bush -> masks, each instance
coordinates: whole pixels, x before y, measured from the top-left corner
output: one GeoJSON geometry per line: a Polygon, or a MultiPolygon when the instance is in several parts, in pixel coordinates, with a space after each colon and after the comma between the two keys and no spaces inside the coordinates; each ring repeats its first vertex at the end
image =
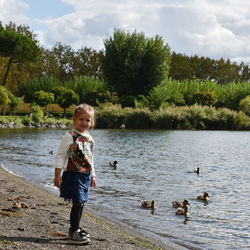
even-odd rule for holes
{"type": "MultiPolygon", "coordinates": [[[[5,87],[1,86],[0,86],[0,106],[3,106],[4,109],[11,103],[11,99],[9,97],[9,92],[5,87]]],[[[0,112],[1,114],[1,110],[0,108],[0,112]]]]}
{"type": "Polygon", "coordinates": [[[125,114],[125,127],[133,129],[133,128],[140,129],[148,129],[153,128],[153,123],[151,119],[151,113],[148,108],[138,109],[134,109],[128,108],[123,111],[127,112],[125,114]]]}
{"type": "Polygon", "coordinates": [[[32,116],[30,116],[26,115],[26,116],[22,118],[22,123],[26,126],[30,125],[32,122],[32,116]]]}
{"type": "Polygon", "coordinates": [[[135,107],[138,108],[142,108],[149,107],[149,102],[147,98],[143,95],[138,95],[138,96],[135,100],[135,107]]]}
{"type": "Polygon", "coordinates": [[[121,105],[114,105],[110,103],[106,103],[104,104],[100,104],[100,107],[96,109],[96,127],[103,128],[120,128],[122,124],[126,123],[125,122],[125,116],[124,111],[121,107],[121,105]]]}
{"type": "Polygon", "coordinates": [[[105,104],[96,110],[96,127],[101,128],[119,128],[124,122],[125,128],[136,129],[215,129],[246,130],[250,129],[250,118],[242,112],[233,111],[226,108],[221,109],[217,109],[214,107],[195,105],[191,106],[177,106],[175,107],[171,106],[165,109],[151,111],[147,108],[140,109],[126,108],[122,109],[121,106],[117,105],[105,104]]]}
{"type": "Polygon", "coordinates": [[[38,91],[36,91],[33,96],[33,99],[37,105],[44,106],[45,106],[50,103],[53,103],[54,101],[54,93],[46,92],[42,90],[38,91]]]}
{"type": "Polygon", "coordinates": [[[250,95],[240,101],[239,108],[239,110],[245,112],[249,117],[250,115],[250,95]]]}
{"type": "Polygon", "coordinates": [[[194,91],[193,98],[192,96],[193,102],[194,104],[203,105],[211,106],[215,104],[217,99],[217,98],[215,93],[210,91],[196,91],[195,93],[194,91]]]}
{"type": "Polygon", "coordinates": [[[135,97],[133,96],[127,96],[123,98],[122,97],[121,103],[122,107],[135,107],[135,97]]]}
{"type": "Polygon", "coordinates": [[[32,120],[35,122],[39,122],[43,117],[43,112],[41,108],[39,108],[41,107],[37,105],[33,105],[31,106],[32,114],[32,120]]]}

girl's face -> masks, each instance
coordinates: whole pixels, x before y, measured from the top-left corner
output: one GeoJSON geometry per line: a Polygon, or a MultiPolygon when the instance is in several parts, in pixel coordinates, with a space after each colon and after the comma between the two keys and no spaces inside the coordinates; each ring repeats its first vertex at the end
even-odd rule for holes
{"type": "Polygon", "coordinates": [[[83,113],[77,114],[77,116],[73,118],[74,125],[76,130],[80,132],[80,133],[84,133],[87,132],[87,131],[91,126],[92,117],[90,113],[87,112],[83,113]]]}

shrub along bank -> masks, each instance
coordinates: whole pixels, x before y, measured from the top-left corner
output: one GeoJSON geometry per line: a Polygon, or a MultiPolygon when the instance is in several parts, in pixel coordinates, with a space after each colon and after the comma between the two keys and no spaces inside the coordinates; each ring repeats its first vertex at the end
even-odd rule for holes
{"type": "Polygon", "coordinates": [[[143,129],[185,129],[218,130],[250,130],[250,117],[243,112],[232,111],[226,108],[217,109],[213,107],[196,105],[190,106],[169,107],[165,109],[152,111],[147,108],[134,109],[132,108],[126,108],[122,109],[119,105],[107,105],[97,109],[96,116],[96,124],[98,128],[116,128],[143,129]]]}
{"type": "MultiPolygon", "coordinates": [[[[96,110],[96,128],[116,128],[139,129],[167,129],[171,130],[176,129],[220,130],[250,130],[250,117],[241,111],[239,112],[224,108],[217,109],[213,107],[196,105],[190,106],[169,107],[165,109],[152,111],[147,108],[123,108],[119,105],[106,104],[94,109],[96,110]]],[[[66,128],[70,128],[72,124],[72,119],[60,119],[44,117],[40,117],[35,114],[34,115],[18,116],[0,116],[0,127],[50,127],[54,128],[59,127],[66,128]]]]}

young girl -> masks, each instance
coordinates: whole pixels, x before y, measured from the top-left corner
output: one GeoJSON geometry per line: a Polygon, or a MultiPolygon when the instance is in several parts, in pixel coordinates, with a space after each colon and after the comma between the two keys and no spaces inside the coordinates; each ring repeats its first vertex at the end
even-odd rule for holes
{"type": "Polygon", "coordinates": [[[94,127],[94,108],[86,104],[81,104],[76,107],[73,118],[73,123],[74,127],[73,131],[66,133],[63,137],[57,153],[55,167],[55,172],[54,185],[60,188],[60,197],[73,202],[73,204],[70,215],[70,224],[69,235],[72,240],[79,241],[82,243],[90,243],[90,236],[86,231],[80,228],[80,221],[84,204],[88,199],[89,186],[96,188],[96,184],[93,160],[93,150],[94,142],[88,131],[89,128],[94,127]],[[61,169],[65,170],[61,178],[61,169]]]}

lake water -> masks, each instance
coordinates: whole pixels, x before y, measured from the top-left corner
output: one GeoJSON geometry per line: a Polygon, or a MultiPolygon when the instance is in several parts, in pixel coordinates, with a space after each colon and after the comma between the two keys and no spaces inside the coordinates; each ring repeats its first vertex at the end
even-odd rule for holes
{"type": "MultiPolygon", "coordinates": [[[[95,210],[99,213],[125,223],[164,241],[200,249],[250,249],[250,132],[214,131],[168,131],[146,130],[94,130],[90,132],[95,140],[95,166],[97,177],[97,189],[91,189],[90,198],[87,206],[95,210]],[[176,216],[171,204],[171,200],[183,200],[190,199],[190,218],[186,222],[183,216],[176,216]],[[141,199],[155,200],[157,207],[153,215],[150,210],[140,208],[141,199]],[[207,204],[196,200],[196,196],[206,191],[210,193],[211,201],[207,204]],[[112,169],[108,163],[115,160],[119,162],[117,170],[112,169]],[[193,172],[198,166],[201,170],[200,176],[193,172]]],[[[39,183],[48,189],[59,193],[52,185],[53,181],[55,154],[50,156],[49,151],[54,150],[56,154],[62,135],[67,131],[62,129],[0,129],[0,162],[9,170],[34,182],[39,183]]]]}

